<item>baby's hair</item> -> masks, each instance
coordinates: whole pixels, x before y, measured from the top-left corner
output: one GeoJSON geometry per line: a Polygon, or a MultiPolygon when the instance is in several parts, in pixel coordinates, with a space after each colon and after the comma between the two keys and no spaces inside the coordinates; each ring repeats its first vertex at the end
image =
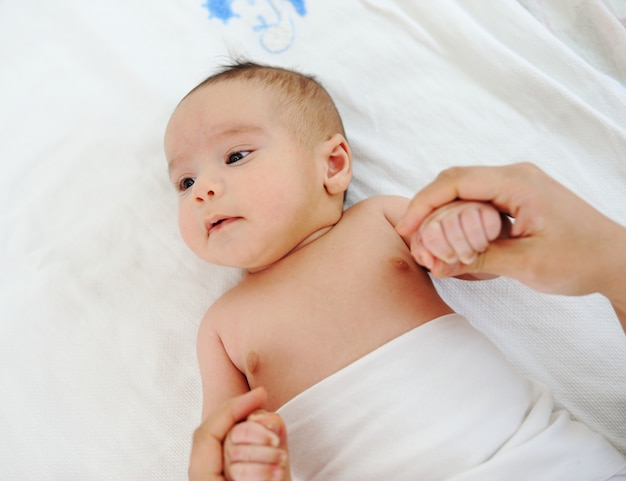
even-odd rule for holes
{"type": "Polygon", "coordinates": [[[202,87],[224,81],[239,79],[258,83],[276,93],[279,104],[278,109],[282,118],[288,127],[293,129],[298,140],[302,141],[307,145],[320,141],[327,140],[338,132],[345,137],[344,127],[339,113],[332,99],[324,87],[312,76],[306,75],[292,70],[245,61],[237,61],[222,67],[217,73],[210,76],[189,92],[187,96],[202,87]]]}

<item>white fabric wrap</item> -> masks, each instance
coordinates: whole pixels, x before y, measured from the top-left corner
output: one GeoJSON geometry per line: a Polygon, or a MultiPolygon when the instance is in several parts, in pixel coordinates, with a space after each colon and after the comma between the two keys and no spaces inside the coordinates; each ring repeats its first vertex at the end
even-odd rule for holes
{"type": "Polygon", "coordinates": [[[287,422],[293,475],[298,480],[427,480],[482,481],[494,479],[521,480],[605,480],[625,466],[626,460],[609,442],[580,423],[571,420],[565,411],[554,411],[553,397],[548,390],[517,372],[489,340],[470,325],[462,316],[454,314],[436,319],[393,340],[305,391],[284,405],[279,411],[287,422]]]}

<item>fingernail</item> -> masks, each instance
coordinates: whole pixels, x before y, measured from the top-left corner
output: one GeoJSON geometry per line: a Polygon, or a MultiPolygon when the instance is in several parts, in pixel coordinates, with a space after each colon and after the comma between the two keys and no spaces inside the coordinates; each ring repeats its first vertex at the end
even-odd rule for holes
{"type": "Polygon", "coordinates": [[[266,413],[256,412],[251,414],[250,414],[247,419],[251,421],[256,421],[263,418],[267,416],[267,414],[266,413]]]}
{"type": "Polygon", "coordinates": [[[428,257],[424,255],[424,253],[422,249],[416,245],[414,245],[410,250],[411,254],[419,265],[420,265],[427,268],[431,268],[433,266],[428,265],[428,257]]]}
{"type": "Polygon", "coordinates": [[[429,269],[432,268],[432,265],[428,265],[427,259],[426,256],[423,255],[423,253],[419,253],[416,260],[418,264],[429,269]]]}
{"type": "Polygon", "coordinates": [[[279,481],[283,479],[284,475],[284,469],[281,467],[275,467],[272,472],[272,481],[279,481]]]}
{"type": "Polygon", "coordinates": [[[280,444],[280,438],[276,435],[273,433],[271,433],[270,440],[271,446],[274,447],[278,447],[280,444]]]}

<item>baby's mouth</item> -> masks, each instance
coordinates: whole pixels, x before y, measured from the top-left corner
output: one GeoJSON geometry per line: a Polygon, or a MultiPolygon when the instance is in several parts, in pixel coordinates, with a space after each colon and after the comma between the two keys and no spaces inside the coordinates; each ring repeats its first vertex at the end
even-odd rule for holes
{"type": "Polygon", "coordinates": [[[209,222],[207,225],[207,230],[209,234],[210,234],[217,229],[221,229],[222,227],[227,225],[234,221],[235,221],[241,218],[238,217],[223,217],[225,218],[220,218],[216,220],[213,222],[209,222]]]}
{"type": "Polygon", "coordinates": [[[223,219],[218,219],[217,221],[209,223],[208,226],[208,232],[211,233],[216,227],[220,225],[225,221],[228,219],[226,218],[221,218],[223,219]]]}

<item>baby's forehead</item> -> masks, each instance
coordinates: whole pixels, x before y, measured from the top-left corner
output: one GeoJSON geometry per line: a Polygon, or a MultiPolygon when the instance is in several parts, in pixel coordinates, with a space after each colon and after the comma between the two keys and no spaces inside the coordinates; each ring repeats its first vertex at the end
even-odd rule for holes
{"type": "Polygon", "coordinates": [[[266,82],[260,79],[236,77],[232,78],[217,79],[200,85],[189,94],[188,97],[194,96],[194,94],[204,92],[227,92],[238,97],[261,94],[272,97],[286,97],[289,95],[285,88],[275,84],[266,82]]]}
{"type": "Polygon", "coordinates": [[[291,103],[285,93],[277,86],[252,80],[235,78],[236,79],[225,79],[199,86],[191,92],[179,103],[177,110],[184,110],[188,107],[205,107],[209,110],[216,105],[227,107],[232,104],[234,108],[243,109],[247,106],[267,109],[279,112],[285,109],[291,103]]]}
{"type": "Polygon", "coordinates": [[[189,93],[179,104],[171,116],[166,132],[177,136],[198,133],[205,134],[225,131],[230,132],[238,132],[258,130],[262,128],[280,125],[284,128],[289,127],[290,123],[286,121],[285,109],[280,107],[280,101],[272,95],[262,86],[245,80],[233,79],[221,81],[203,85],[189,93]]]}
{"type": "Polygon", "coordinates": [[[220,104],[233,104],[242,109],[248,107],[269,111],[274,119],[278,121],[286,119],[291,123],[300,123],[301,115],[297,115],[297,111],[306,101],[303,96],[284,87],[273,83],[266,83],[261,80],[240,78],[222,80],[202,86],[187,97],[193,102],[211,102],[218,100],[220,104]]]}
{"type": "Polygon", "coordinates": [[[178,118],[198,115],[205,117],[222,117],[225,113],[246,116],[256,111],[264,121],[273,124],[279,124],[297,138],[304,140],[320,137],[320,113],[327,111],[319,95],[315,95],[310,84],[305,85],[296,78],[278,77],[253,77],[235,76],[237,77],[212,78],[199,85],[184,98],[179,105],[178,118]]]}

